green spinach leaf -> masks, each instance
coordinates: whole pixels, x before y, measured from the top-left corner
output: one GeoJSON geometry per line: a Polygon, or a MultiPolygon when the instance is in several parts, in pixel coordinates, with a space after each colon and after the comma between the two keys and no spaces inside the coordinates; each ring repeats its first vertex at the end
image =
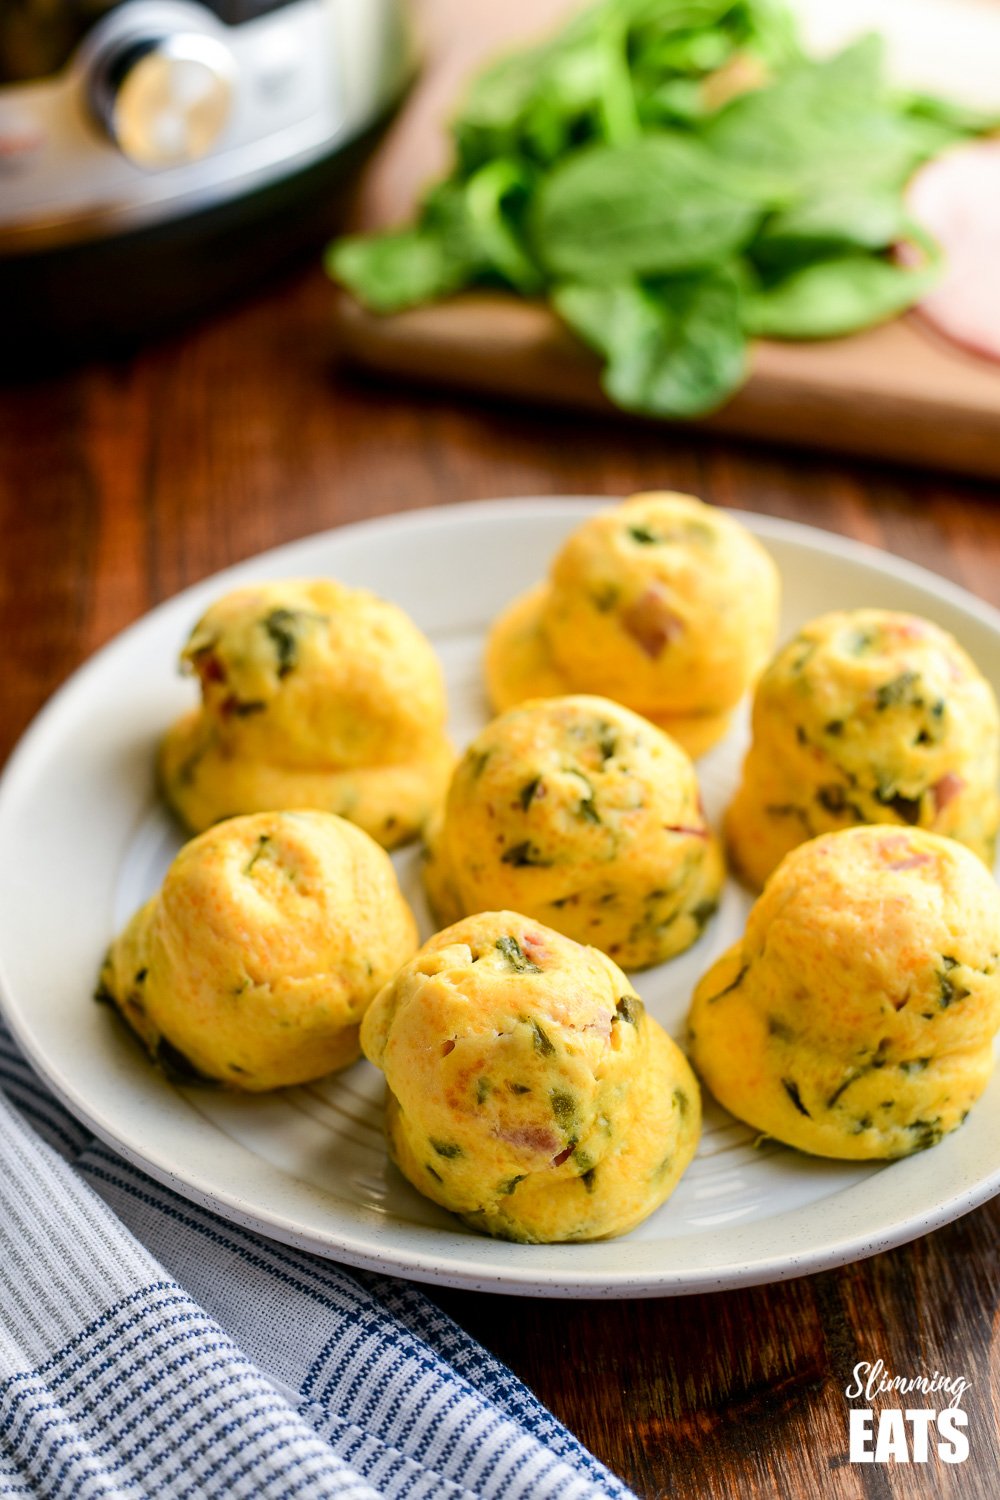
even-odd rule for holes
{"type": "Polygon", "coordinates": [[[718,172],[709,154],[696,142],[662,132],[621,147],[597,146],[575,154],[540,184],[530,232],[539,260],[555,278],[595,280],[626,275],[666,273],[719,262],[749,241],[763,213],[753,200],[736,194],[718,172]]]}
{"type": "Polygon", "coordinates": [[[905,212],[899,192],[877,185],[855,187],[839,183],[826,190],[818,190],[797,205],[774,214],[764,224],[752,247],[752,258],[762,265],[820,259],[848,249],[883,250],[904,237],[906,226],[905,212]]]}
{"type": "Polygon", "coordinates": [[[325,264],[328,272],[374,312],[392,313],[452,294],[490,270],[491,261],[483,242],[482,228],[470,214],[466,184],[446,180],[431,191],[425,199],[417,225],[385,234],[346,237],[334,243],[327,252],[325,264]]]}
{"type": "Polygon", "coordinates": [[[540,292],[545,278],[529,256],[524,245],[520,217],[532,187],[532,176],[527,168],[508,159],[500,158],[479,169],[468,182],[466,189],[466,204],[470,223],[475,229],[479,254],[511,286],[528,295],[540,292]]]}
{"type": "Polygon", "coordinates": [[[817,339],[844,335],[896,316],[924,295],[939,274],[939,262],[935,259],[916,269],[874,256],[856,253],[837,256],[798,268],[769,287],[744,295],[743,324],[749,333],[784,339],[817,339]]]}
{"type": "Polygon", "coordinates": [[[624,408],[653,416],[698,417],[722,404],[743,381],[746,365],[746,340],[741,328],[739,279],[732,271],[720,270],[697,276],[671,278],[650,286],[634,281],[611,285],[565,284],[554,289],[553,302],[562,319],[607,360],[601,383],[611,399],[624,408]]]}
{"type": "Polygon", "coordinates": [[[787,68],[769,86],[738,96],[706,124],[702,137],[711,149],[758,187],[792,203],[818,189],[828,190],[835,185],[883,182],[899,186],[923,153],[905,117],[887,105],[882,77],[882,44],[872,35],[853,44],[834,58],[822,61],[805,60],[787,68]]]}

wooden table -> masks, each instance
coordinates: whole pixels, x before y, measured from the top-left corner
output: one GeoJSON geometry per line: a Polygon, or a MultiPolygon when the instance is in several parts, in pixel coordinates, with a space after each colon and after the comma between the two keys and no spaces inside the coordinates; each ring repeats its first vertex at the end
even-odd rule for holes
{"type": "MultiPolygon", "coordinates": [[[[568,492],[620,494],[652,486],[691,490],[716,503],[786,516],[856,536],[936,569],[988,599],[1000,596],[1000,513],[992,488],[935,476],[787,454],[675,431],[628,427],[607,418],[498,407],[366,383],[335,370],[329,333],[329,292],[319,273],[310,269],[218,319],[121,364],[99,365],[0,392],[0,758],[66,673],[119,629],[182,587],[261,548],[365,516],[479,497],[568,492]]],[[[996,1202],[929,1237],[853,1267],[769,1288],[656,1302],[548,1303],[435,1291],[435,1299],[512,1367],[587,1445],[642,1494],[686,1497],[960,1497],[990,1500],[999,1492],[997,1424],[989,1387],[1000,1393],[996,1248],[1000,1205],[996,1202]],[[940,1370],[967,1377],[972,1456],[964,1466],[859,1467],[847,1464],[847,1383],[855,1362],[878,1358],[901,1375],[940,1370]]]]}

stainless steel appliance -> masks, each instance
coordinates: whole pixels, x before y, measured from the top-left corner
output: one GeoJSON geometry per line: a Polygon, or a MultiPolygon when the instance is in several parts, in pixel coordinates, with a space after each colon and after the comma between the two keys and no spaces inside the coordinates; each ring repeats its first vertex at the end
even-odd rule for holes
{"type": "Polygon", "coordinates": [[[404,87],[411,61],[402,0],[0,0],[0,329],[9,350],[11,338],[132,332],[160,324],[241,284],[329,226],[339,200],[338,182],[404,87]]]}

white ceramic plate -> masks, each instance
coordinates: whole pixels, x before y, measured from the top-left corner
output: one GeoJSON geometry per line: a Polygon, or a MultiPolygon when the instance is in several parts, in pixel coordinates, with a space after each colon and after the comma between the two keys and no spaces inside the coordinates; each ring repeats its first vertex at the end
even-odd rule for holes
{"type": "MultiPolygon", "coordinates": [[[[418,1195],[387,1162],[380,1133],[381,1076],[365,1061],[318,1084],[260,1098],[173,1086],[153,1067],[113,1015],[90,1000],[104,948],[136,906],[154,891],[182,837],[154,794],[152,770],[155,742],[195,693],[175,672],[176,654],[189,628],[210,600],[241,581],[326,574],[373,589],[403,606],[432,639],[446,667],[456,740],[461,746],[487,717],[478,664],[485,627],[503,604],[539,576],[563,538],[602,501],[552,498],[476,504],[396,516],[307,539],[254,559],[181,594],[129,629],[77,673],[46,707],[22,741],[0,785],[0,983],[7,1018],[23,1048],[65,1104],[103,1139],[177,1191],[267,1235],[352,1264],[468,1288],[547,1296],[663,1295],[763,1282],[802,1274],[874,1253],[943,1224],[1000,1191],[1000,1082],[994,1081],[964,1127],[928,1153],[883,1167],[825,1162],[771,1144],[754,1150],[753,1133],[708,1101],[700,1154],[670,1201],[629,1237],[604,1243],[526,1247],[479,1237],[418,1195]]],[[[1000,692],[1000,614],[934,576],[878,551],[780,520],[743,515],[776,557],[784,582],[784,632],[829,608],[873,605],[924,613],[955,633],[1000,692]]],[[[654,1014],[678,1036],[694,980],[742,930],[749,898],[731,882],[719,913],[695,948],[671,963],[636,976],[638,990],[654,1014]]],[[[717,818],[732,787],[746,738],[745,719],[699,766],[710,816],[717,818]]],[[[403,887],[430,932],[412,849],[396,857],[403,887]]]]}

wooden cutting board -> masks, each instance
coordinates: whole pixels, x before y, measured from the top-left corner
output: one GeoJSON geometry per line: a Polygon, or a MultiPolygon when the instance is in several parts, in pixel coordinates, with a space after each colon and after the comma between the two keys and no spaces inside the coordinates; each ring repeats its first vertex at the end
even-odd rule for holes
{"type": "MultiPolygon", "coordinates": [[[[1000,365],[966,353],[936,336],[914,313],[889,324],[851,337],[812,343],[758,342],[753,351],[750,380],[722,410],[694,425],[717,431],[936,466],[1000,478],[1000,365]]],[[[625,420],[642,420],[617,411],[600,391],[598,361],[542,306],[499,294],[470,293],[442,303],[387,317],[368,314],[346,295],[337,297],[338,344],[345,357],[376,372],[515,399],[614,412],[625,420]]],[[[448,168],[446,124],[465,79],[495,52],[545,34],[575,5],[571,0],[421,0],[416,9],[425,61],[424,72],[360,184],[352,222],[365,231],[405,223],[426,185],[448,168]]],[[[994,89],[1000,88],[1000,6],[993,0],[873,0],[867,0],[867,12],[891,38],[898,28],[907,80],[928,85],[958,56],[988,61],[994,89]],[[950,28],[936,60],[939,20],[950,28]]],[[[841,39],[829,29],[830,0],[804,0],[829,46],[841,39]]],[[[858,4],[841,13],[847,29],[858,30],[858,4]]],[[[980,69],[976,101],[984,104],[984,82],[980,69]]]]}

